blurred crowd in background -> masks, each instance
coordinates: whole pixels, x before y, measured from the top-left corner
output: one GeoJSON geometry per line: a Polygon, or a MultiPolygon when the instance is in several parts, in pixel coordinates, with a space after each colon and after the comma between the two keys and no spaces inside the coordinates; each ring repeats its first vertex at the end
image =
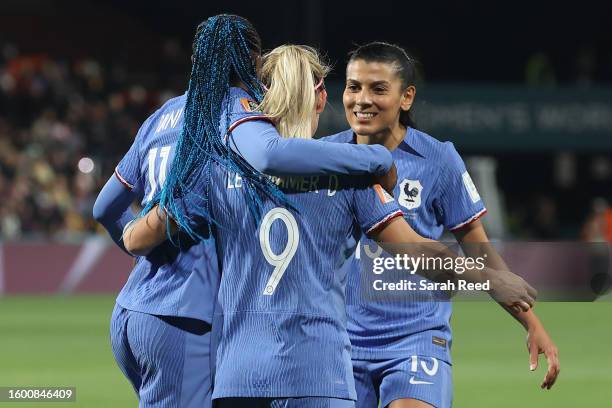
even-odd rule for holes
{"type": "MultiPolygon", "coordinates": [[[[126,67],[118,63],[108,64],[89,58],[63,60],[40,54],[23,56],[13,44],[0,44],[0,197],[0,238],[6,240],[45,238],[66,241],[79,241],[84,235],[103,232],[92,218],[92,207],[98,193],[123,155],[127,151],[143,120],[165,100],[183,91],[186,81],[188,55],[177,42],[167,41],[158,65],[150,74],[152,80],[132,76],[126,67]]],[[[580,223],[574,225],[571,233],[563,235],[559,232],[561,221],[554,196],[542,196],[527,206],[521,197],[509,204],[507,221],[513,236],[521,239],[550,240],[561,238],[612,241],[612,210],[604,197],[594,201],[592,213],[585,213],[580,223]]],[[[556,79],[550,62],[544,54],[531,57],[526,63],[525,73],[526,83],[533,85],[555,85],[556,79]]],[[[583,68],[578,84],[589,86],[593,83],[594,64],[587,51],[580,63],[583,68]]]]}
{"type": "Polygon", "coordinates": [[[90,233],[99,229],[91,214],[95,198],[119,160],[129,147],[142,122],[153,109],[173,94],[157,89],[148,89],[129,80],[123,67],[118,64],[109,69],[94,59],[58,60],[42,55],[21,55],[13,45],[6,44],[1,48],[0,73],[0,196],[4,198],[0,204],[0,236],[5,239],[48,237],[60,239],[78,239],[82,233],[90,233]]]}

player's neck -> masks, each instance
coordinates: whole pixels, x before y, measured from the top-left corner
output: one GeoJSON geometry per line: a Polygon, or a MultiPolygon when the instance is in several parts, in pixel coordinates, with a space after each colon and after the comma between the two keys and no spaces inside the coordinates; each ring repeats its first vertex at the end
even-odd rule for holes
{"type": "Polygon", "coordinates": [[[399,124],[397,126],[391,129],[386,129],[378,133],[369,135],[362,135],[356,134],[356,144],[379,144],[384,146],[390,151],[395,150],[401,143],[404,140],[406,132],[406,128],[399,124]]]}

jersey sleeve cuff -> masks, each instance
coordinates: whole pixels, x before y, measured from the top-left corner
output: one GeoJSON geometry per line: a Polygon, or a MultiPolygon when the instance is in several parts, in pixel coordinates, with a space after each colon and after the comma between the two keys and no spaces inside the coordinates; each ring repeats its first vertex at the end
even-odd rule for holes
{"type": "Polygon", "coordinates": [[[466,220],[454,226],[447,228],[451,231],[455,231],[464,227],[473,222],[477,220],[486,214],[487,210],[488,209],[484,208],[466,220]]]}
{"type": "Polygon", "coordinates": [[[382,219],[369,228],[366,232],[366,236],[367,235],[375,234],[381,230],[392,220],[398,217],[403,216],[403,212],[400,210],[398,210],[388,214],[382,219]]]}
{"type": "Polygon", "coordinates": [[[130,190],[132,190],[134,189],[134,185],[130,183],[119,173],[118,168],[115,168],[115,169],[114,173],[117,178],[124,186],[130,190]]]}

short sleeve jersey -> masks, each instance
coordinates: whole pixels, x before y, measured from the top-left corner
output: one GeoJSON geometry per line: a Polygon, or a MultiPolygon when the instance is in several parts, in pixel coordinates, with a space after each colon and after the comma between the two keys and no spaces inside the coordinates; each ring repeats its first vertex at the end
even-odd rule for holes
{"type": "MultiPolygon", "coordinates": [[[[393,358],[409,355],[428,355],[450,362],[451,333],[450,329],[451,303],[435,301],[433,293],[428,300],[421,291],[413,298],[409,293],[400,301],[395,294],[377,293],[375,300],[363,294],[362,287],[368,279],[359,258],[376,252],[376,244],[363,237],[357,255],[346,265],[350,270],[347,289],[347,303],[348,329],[353,349],[353,359],[376,359],[393,358]]],[[[455,230],[482,216],[486,210],[463,162],[451,142],[443,143],[420,131],[409,127],[404,139],[392,153],[397,169],[398,181],[394,194],[406,220],[418,234],[431,239],[439,239],[445,230],[455,230]]],[[[354,143],[354,136],[351,129],[323,139],[327,141],[354,143]]],[[[408,279],[417,280],[422,279],[416,275],[408,279]]]]}
{"type": "MultiPolygon", "coordinates": [[[[215,247],[212,242],[197,243],[184,236],[178,236],[178,248],[169,242],[164,243],[154,250],[146,257],[137,257],[135,265],[117,299],[117,303],[127,309],[145,313],[160,315],[186,317],[212,322],[215,299],[220,279],[215,247]]],[[[133,190],[142,196],[142,206],[146,205],[159,190],[165,181],[166,175],[174,157],[176,145],[183,125],[183,113],[186,97],[183,95],[169,100],[157,111],[147,119],[141,127],[131,147],[116,168],[115,175],[127,188],[133,190]]]]}

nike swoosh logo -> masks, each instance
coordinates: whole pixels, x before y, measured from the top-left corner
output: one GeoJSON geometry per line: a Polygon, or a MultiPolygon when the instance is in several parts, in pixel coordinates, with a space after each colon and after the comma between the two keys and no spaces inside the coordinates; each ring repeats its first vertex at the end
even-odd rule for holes
{"type": "Polygon", "coordinates": [[[409,383],[415,385],[419,385],[424,384],[429,385],[433,384],[433,382],[429,382],[425,381],[415,380],[414,376],[413,376],[409,378],[409,383]]]}

